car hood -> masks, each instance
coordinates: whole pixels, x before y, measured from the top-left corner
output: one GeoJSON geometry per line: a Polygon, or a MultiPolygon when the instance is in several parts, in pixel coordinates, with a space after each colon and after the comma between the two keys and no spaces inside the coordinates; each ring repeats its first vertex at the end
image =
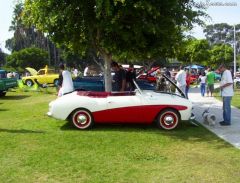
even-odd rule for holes
{"type": "Polygon", "coordinates": [[[32,76],[37,75],[37,71],[33,68],[28,67],[26,68],[25,68],[32,76]]]}

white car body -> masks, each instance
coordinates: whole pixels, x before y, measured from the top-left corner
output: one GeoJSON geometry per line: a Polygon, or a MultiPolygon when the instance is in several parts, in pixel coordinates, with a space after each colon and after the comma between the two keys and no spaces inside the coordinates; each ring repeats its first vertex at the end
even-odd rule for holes
{"type": "Polygon", "coordinates": [[[65,120],[70,118],[76,127],[83,129],[87,128],[90,126],[85,127],[82,123],[81,125],[75,124],[91,120],[90,123],[107,123],[142,123],[151,124],[156,118],[161,123],[160,127],[167,129],[171,129],[175,128],[180,120],[188,120],[191,118],[192,110],[192,103],[183,96],[180,96],[176,94],[163,93],[159,93],[152,91],[142,91],[138,88],[135,92],[103,92],[81,91],[76,91],[58,98],[50,103],[48,115],[58,119],[65,120]]]}

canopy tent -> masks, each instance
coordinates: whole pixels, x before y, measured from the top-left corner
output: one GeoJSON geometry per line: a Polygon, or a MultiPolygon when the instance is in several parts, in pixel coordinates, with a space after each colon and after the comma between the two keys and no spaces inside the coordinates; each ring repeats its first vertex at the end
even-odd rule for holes
{"type": "Polygon", "coordinates": [[[190,65],[184,68],[191,69],[189,68],[194,69],[203,69],[205,67],[198,65],[190,65]]]}

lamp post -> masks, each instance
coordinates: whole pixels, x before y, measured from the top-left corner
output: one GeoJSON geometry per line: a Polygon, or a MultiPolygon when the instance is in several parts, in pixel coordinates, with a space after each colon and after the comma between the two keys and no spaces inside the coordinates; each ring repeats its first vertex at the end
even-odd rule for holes
{"type": "Polygon", "coordinates": [[[234,27],[234,41],[233,45],[234,53],[234,76],[236,76],[236,35],[235,31],[236,33],[235,28],[235,24],[234,27]]]}

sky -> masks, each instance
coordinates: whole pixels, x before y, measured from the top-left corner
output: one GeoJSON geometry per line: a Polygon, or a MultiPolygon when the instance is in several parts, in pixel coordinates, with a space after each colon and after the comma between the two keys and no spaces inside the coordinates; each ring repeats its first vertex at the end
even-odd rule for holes
{"type": "MultiPolygon", "coordinates": [[[[205,21],[208,26],[208,24],[223,23],[227,23],[231,25],[238,24],[240,24],[240,0],[195,0],[195,2],[208,7],[205,12],[212,18],[210,19],[205,21]]],[[[0,0],[0,48],[5,52],[9,53],[9,52],[5,47],[5,41],[13,36],[13,32],[9,32],[9,27],[11,24],[12,17],[14,5],[16,1],[17,0],[0,0]]],[[[195,26],[195,28],[191,31],[191,35],[197,38],[202,39],[200,38],[205,38],[203,32],[203,28],[199,27],[200,26],[195,26]]]]}

